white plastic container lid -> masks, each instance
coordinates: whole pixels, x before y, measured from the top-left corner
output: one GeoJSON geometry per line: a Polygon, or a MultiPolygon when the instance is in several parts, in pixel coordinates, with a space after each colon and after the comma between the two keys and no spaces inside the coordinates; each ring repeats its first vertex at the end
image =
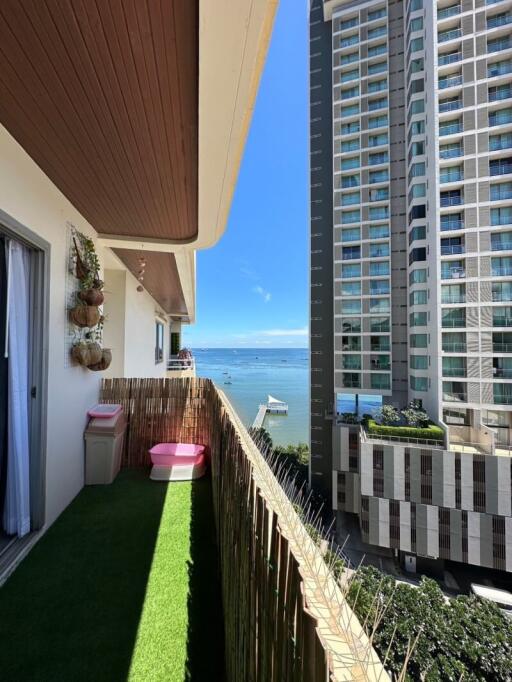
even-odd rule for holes
{"type": "Polygon", "coordinates": [[[91,408],[88,412],[88,416],[99,419],[110,419],[118,415],[122,410],[122,405],[118,404],[98,404],[91,408]]]}

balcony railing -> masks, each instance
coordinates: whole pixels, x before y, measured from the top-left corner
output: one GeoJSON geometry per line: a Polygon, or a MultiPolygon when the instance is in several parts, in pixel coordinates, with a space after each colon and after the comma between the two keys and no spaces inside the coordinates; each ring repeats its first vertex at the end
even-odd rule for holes
{"type": "Polygon", "coordinates": [[[439,155],[441,159],[445,159],[456,158],[462,156],[464,152],[462,146],[452,148],[448,149],[439,149],[439,155]]]}
{"type": "Polygon", "coordinates": [[[488,53],[492,53],[501,51],[506,50],[512,47],[512,41],[508,39],[502,39],[504,40],[493,41],[488,43],[487,49],[488,53]]]}
{"type": "MultiPolygon", "coordinates": [[[[226,397],[207,379],[168,380],[150,379],[114,379],[103,381],[102,402],[122,403],[128,419],[128,436],[125,442],[124,465],[147,466],[149,461],[148,449],[158,442],[178,442],[181,438],[208,446],[210,464],[214,523],[211,527],[217,531],[218,561],[216,565],[208,563],[208,569],[219,569],[222,592],[226,663],[230,680],[248,680],[248,671],[264,666],[261,679],[291,679],[290,669],[297,679],[315,681],[330,679],[337,682],[347,679],[346,670],[360,670],[365,679],[389,679],[361,626],[349,607],[337,581],[324,561],[321,553],[266,459],[253,441],[226,397]],[[264,670],[274,671],[269,677],[264,670]]],[[[211,574],[195,576],[195,585],[211,580],[211,574]]],[[[164,486],[159,497],[156,492],[151,499],[154,507],[165,494],[164,486]]],[[[210,497],[198,494],[192,505],[210,497]]],[[[128,518],[127,523],[137,523],[137,513],[128,518]]],[[[139,581],[143,593],[147,571],[139,581]]],[[[196,572],[206,564],[194,563],[196,572]]],[[[172,622],[173,614],[167,613],[168,622],[172,622]]],[[[202,592],[194,596],[201,601],[202,592]]],[[[208,544],[214,540],[206,535],[208,544]]]]}
{"type": "Polygon", "coordinates": [[[439,102],[439,112],[442,113],[457,110],[463,107],[462,99],[455,99],[457,100],[452,100],[445,102],[439,102]]]}
{"type": "Polygon", "coordinates": [[[456,402],[467,403],[467,394],[464,392],[451,392],[443,391],[443,401],[448,402],[456,402]]]}
{"type": "Polygon", "coordinates": [[[512,378],[512,368],[493,367],[493,376],[500,378],[512,378]]]}
{"type": "Polygon", "coordinates": [[[463,81],[462,75],[455,76],[443,78],[440,78],[438,82],[438,89],[445,89],[457,86],[462,85],[463,81]]]}
{"type": "Polygon", "coordinates": [[[494,316],[493,314],[493,327],[508,327],[512,326],[512,317],[502,316],[494,316]]]}
{"type": "Polygon", "coordinates": [[[512,14],[506,14],[500,15],[487,18],[487,29],[491,29],[507,25],[512,23],[512,14]]]}
{"type": "Polygon", "coordinates": [[[466,325],[466,317],[454,318],[456,319],[448,318],[442,318],[442,328],[464,328],[466,325]]]}
{"type": "Polygon", "coordinates": [[[491,266],[491,272],[492,276],[508,276],[512,275],[512,266],[491,266]]]}
{"type": "Polygon", "coordinates": [[[450,220],[441,220],[440,227],[441,231],[459,230],[464,228],[464,221],[460,219],[452,219],[450,220]]]}
{"type": "Polygon", "coordinates": [[[458,28],[447,31],[438,34],[438,42],[441,43],[445,42],[461,37],[462,33],[461,28],[458,28]]]}
{"type": "Polygon", "coordinates": [[[438,65],[441,66],[450,64],[455,63],[461,60],[463,56],[462,52],[454,52],[446,54],[440,54],[438,58],[438,65]]]}
{"type": "Polygon", "coordinates": [[[501,175],[508,174],[512,173],[512,163],[504,163],[500,164],[490,165],[489,170],[491,176],[501,175]]]}
{"type": "Polygon", "coordinates": [[[456,123],[448,125],[439,125],[439,136],[445,136],[462,132],[463,131],[463,127],[461,123],[456,123]]]}
{"type": "Polygon", "coordinates": [[[451,295],[443,294],[441,296],[441,304],[451,304],[466,303],[466,295],[462,293],[460,294],[449,294],[451,295]]]}
{"type": "Polygon", "coordinates": [[[444,377],[458,377],[465,378],[466,376],[466,369],[467,368],[464,367],[460,368],[443,368],[442,375],[444,377]]]}
{"type": "Polygon", "coordinates": [[[452,353],[466,353],[466,344],[462,342],[442,342],[442,348],[443,352],[452,353]]]}
{"type": "Polygon", "coordinates": [[[457,172],[451,172],[449,173],[441,171],[440,174],[440,182],[444,184],[445,183],[455,182],[462,181],[464,177],[463,171],[457,172]]]}
{"type": "Polygon", "coordinates": [[[451,245],[441,245],[441,255],[448,255],[461,254],[465,252],[465,248],[464,244],[455,244],[451,245]]]}
{"type": "Polygon", "coordinates": [[[454,269],[441,270],[441,279],[458,279],[465,278],[466,274],[464,268],[452,268],[454,269]]]}
{"type": "Polygon", "coordinates": [[[488,94],[488,98],[489,102],[500,101],[512,97],[512,88],[506,88],[504,89],[494,90],[490,90],[488,94]]]}
{"type": "Polygon", "coordinates": [[[187,372],[191,374],[191,375],[195,375],[195,358],[180,358],[176,355],[171,355],[167,362],[167,372],[187,372]]]}
{"type": "Polygon", "coordinates": [[[500,342],[493,342],[493,353],[512,353],[512,343],[500,342]]]}
{"type": "Polygon", "coordinates": [[[448,207],[453,206],[460,205],[464,203],[463,197],[459,195],[460,196],[440,196],[440,207],[448,207]]]}
{"type": "Polygon", "coordinates": [[[489,115],[489,126],[494,127],[499,125],[503,125],[512,123],[512,115],[507,113],[497,112],[491,112],[489,115]]]}
{"type": "Polygon", "coordinates": [[[437,10],[437,17],[438,21],[443,20],[449,17],[455,16],[461,13],[462,9],[460,4],[456,4],[449,7],[444,8],[437,10]]]}

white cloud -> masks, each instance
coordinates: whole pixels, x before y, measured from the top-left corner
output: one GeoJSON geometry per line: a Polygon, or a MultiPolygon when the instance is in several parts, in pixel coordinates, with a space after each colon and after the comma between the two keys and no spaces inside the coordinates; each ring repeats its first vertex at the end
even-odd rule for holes
{"type": "Polygon", "coordinates": [[[258,285],[254,287],[253,286],[252,291],[255,293],[259,295],[263,298],[264,302],[267,303],[271,300],[271,293],[265,290],[262,286],[258,285]]]}

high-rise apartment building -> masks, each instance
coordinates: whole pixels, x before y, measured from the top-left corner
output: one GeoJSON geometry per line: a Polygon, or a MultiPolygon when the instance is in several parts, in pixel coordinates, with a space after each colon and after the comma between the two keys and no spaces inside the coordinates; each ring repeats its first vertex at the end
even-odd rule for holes
{"type": "Polygon", "coordinates": [[[332,497],[334,510],[358,514],[363,538],[371,544],[394,549],[408,562],[413,557],[453,560],[512,572],[512,0],[312,0],[310,13],[311,241],[311,479],[313,486],[332,497]],[[339,414],[339,397],[346,394],[383,396],[383,401],[402,409],[411,400],[418,401],[444,433],[441,439],[378,433],[339,414]]]}

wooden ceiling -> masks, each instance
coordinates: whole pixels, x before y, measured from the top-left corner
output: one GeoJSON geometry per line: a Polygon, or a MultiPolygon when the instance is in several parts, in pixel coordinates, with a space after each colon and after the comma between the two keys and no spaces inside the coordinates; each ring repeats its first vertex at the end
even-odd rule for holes
{"type": "Polygon", "coordinates": [[[113,249],[114,253],[118,256],[127,268],[137,277],[141,267],[140,259],[145,258],[144,278],[141,283],[148,292],[162,307],[164,312],[184,316],[189,314],[186,305],[181,285],[175,257],[172,253],[140,251],[128,249],[113,249]]]}
{"type": "MultiPolygon", "coordinates": [[[[99,233],[186,242],[197,236],[198,188],[198,0],[0,0],[0,121],[42,169],[99,233]]],[[[169,254],[156,260],[170,262],[169,254]]]]}

